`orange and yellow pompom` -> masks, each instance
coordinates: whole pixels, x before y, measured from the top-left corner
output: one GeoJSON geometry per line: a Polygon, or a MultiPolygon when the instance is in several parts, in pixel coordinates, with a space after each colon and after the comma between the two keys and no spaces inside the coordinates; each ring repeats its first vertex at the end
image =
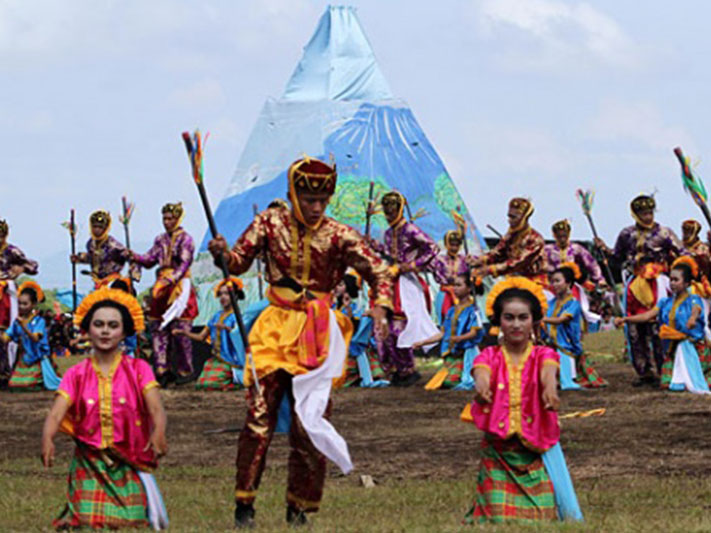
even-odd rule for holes
{"type": "Polygon", "coordinates": [[[497,283],[489,293],[486,302],[486,313],[487,317],[494,317],[494,305],[499,296],[506,290],[515,288],[529,292],[538,300],[541,306],[542,314],[545,315],[548,307],[548,303],[545,296],[542,288],[539,284],[524,277],[517,276],[506,279],[497,283]]]}
{"type": "Polygon", "coordinates": [[[100,302],[110,300],[122,306],[127,310],[133,321],[136,332],[144,331],[145,327],[143,312],[139,303],[135,297],[130,294],[118,289],[112,289],[107,287],[103,287],[87,295],[79,305],[74,316],[74,325],[80,326],[85,317],[94,305],[100,302]]]}

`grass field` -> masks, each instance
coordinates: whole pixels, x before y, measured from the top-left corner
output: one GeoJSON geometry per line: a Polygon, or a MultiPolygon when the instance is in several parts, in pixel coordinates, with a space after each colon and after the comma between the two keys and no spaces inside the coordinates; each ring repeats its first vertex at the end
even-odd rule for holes
{"type": "MultiPolygon", "coordinates": [[[[483,527],[491,531],[711,531],[711,466],[709,459],[711,400],[704,397],[632,388],[633,370],[620,358],[621,340],[618,332],[590,335],[585,345],[593,353],[601,373],[611,384],[605,391],[563,392],[561,413],[605,407],[604,417],[563,419],[562,442],[586,521],[582,524],[555,524],[539,528],[483,527]]],[[[334,466],[330,471],[321,512],[310,516],[312,531],[466,531],[480,528],[462,527],[460,521],[472,502],[481,434],[472,426],[458,421],[458,415],[471,393],[446,391],[424,392],[424,381],[414,388],[373,390],[347,389],[335,393],[332,421],[349,443],[356,471],[343,477],[334,466]],[[365,473],[376,480],[375,488],[363,489],[358,479],[365,473]]],[[[232,529],[233,483],[237,432],[245,413],[243,393],[200,393],[184,388],[163,391],[169,422],[169,452],[156,475],[169,511],[172,531],[226,531],[232,529]]],[[[73,444],[59,435],[57,465],[45,471],[38,462],[41,425],[51,399],[51,393],[0,394],[3,425],[0,453],[0,511],[2,531],[46,531],[62,506],[66,485],[66,473],[73,444]]],[[[286,437],[278,434],[273,441],[257,507],[257,531],[284,531],[284,499],[288,446],[286,437]]]]}

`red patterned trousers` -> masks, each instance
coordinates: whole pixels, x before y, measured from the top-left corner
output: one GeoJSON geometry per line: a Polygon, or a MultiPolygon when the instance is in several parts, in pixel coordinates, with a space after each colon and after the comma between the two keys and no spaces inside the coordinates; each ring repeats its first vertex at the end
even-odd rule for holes
{"type": "MultiPolygon", "coordinates": [[[[290,403],[291,419],[289,434],[290,453],[288,463],[287,504],[299,510],[310,512],[317,512],[322,497],[326,471],[326,459],[313,445],[294,410],[294,400],[292,390],[293,376],[281,369],[260,378],[261,394],[257,394],[254,387],[250,387],[247,392],[248,413],[238,443],[236,485],[235,499],[238,503],[252,504],[255,500],[265,465],[267,452],[277,424],[279,408],[285,395],[290,403]]],[[[330,399],[325,415],[328,419],[331,407],[330,399]]]]}

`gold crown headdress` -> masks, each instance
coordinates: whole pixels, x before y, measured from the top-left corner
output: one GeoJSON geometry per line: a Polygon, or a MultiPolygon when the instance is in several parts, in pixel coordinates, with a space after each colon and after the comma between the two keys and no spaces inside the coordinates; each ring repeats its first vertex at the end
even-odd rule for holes
{"type": "Polygon", "coordinates": [[[45,298],[44,292],[39,284],[32,280],[25,281],[18,287],[17,294],[22,294],[22,292],[28,289],[32,290],[36,293],[38,302],[43,302],[45,298]]]}
{"type": "Polygon", "coordinates": [[[699,270],[698,264],[691,256],[685,255],[677,258],[672,264],[671,268],[672,270],[676,267],[683,264],[689,267],[691,271],[692,276],[693,280],[698,278],[699,270]]]}
{"type": "Polygon", "coordinates": [[[542,314],[545,316],[548,307],[548,303],[544,294],[541,286],[525,277],[516,276],[511,277],[499,282],[493,287],[488,296],[486,302],[486,315],[490,318],[494,316],[494,306],[496,301],[505,290],[516,288],[529,292],[540,302],[542,314]]]}
{"type": "Polygon", "coordinates": [[[233,290],[243,290],[244,285],[241,279],[231,275],[228,279],[223,279],[216,283],[213,290],[216,298],[221,288],[227,285],[231,286],[233,290]]]}
{"type": "Polygon", "coordinates": [[[558,267],[558,269],[567,269],[571,270],[576,281],[582,279],[582,273],[578,265],[574,262],[562,262],[558,267]]]}
{"type": "Polygon", "coordinates": [[[135,331],[139,332],[145,329],[144,315],[140,305],[136,298],[130,294],[118,289],[112,289],[107,287],[103,287],[91,293],[82,300],[75,313],[74,318],[74,324],[79,327],[84,319],[95,304],[105,301],[112,301],[120,305],[126,309],[133,321],[135,331]]]}

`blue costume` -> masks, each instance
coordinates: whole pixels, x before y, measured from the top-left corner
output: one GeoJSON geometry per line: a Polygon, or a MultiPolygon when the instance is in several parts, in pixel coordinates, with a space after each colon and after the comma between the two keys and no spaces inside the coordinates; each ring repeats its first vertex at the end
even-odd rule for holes
{"type": "Polygon", "coordinates": [[[661,327],[660,334],[663,343],[664,361],[662,368],[661,383],[662,388],[668,388],[673,391],[689,390],[690,392],[706,394],[710,393],[708,384],[702,369],[701,358],[706,355],[705,336],[705,322],[703,314],[703,303],[700,297],[687,291],[674,297],[665,297],[660,300],[658,306],[658,320],[661,327]],[[691,328],[686,327],[695,307],[701,310],[698,318],[691,328]]]}
{"type": "Polygon", "coordinates": [[[483,338],[484,332],[482,328],[477,306],[473,300],[463,307],[451,307],[447,312],[442,326],[443,336],[440,346],[440,352],[444,360],[444,368],[437,372],[424,388],[428,390],[434,390],[441,387],[452,388],[456,390],[472,390],[474,386],[474,380],[472,374],[473,361],[479,352],[478,345],[483,338]],[[452,345],[450,340],[452,336],[461,336],[473,330],[477,330],[476,335],[470,339],[458,342],[452,345]]]}
{"type": "Polygon", "coordinates": [[[570,317],[567,321],[557,325],[548,324],[546,328],[547,335],[554,344],[560,356],[560,382],[562,390],[577,390],[583,388],[594,388],[606,386],[607,382],[599,376],[594,368],[586,359],[582,343],[582,327],[584,319],[582,308],[580,304],[571,294],[561,300],[554,298],[549,301],[547,316],[555,318],[570,317]]]}
{"type": "Polygon", "coordinates": [[[5,333],[7,337],[21,346],[22,352],[22,365],[18,365],[10,379],[9,387],[20,389],[33,387],[38,380],[33,367],[39,364],[41,368],[41,378],[47,390],[56,390],[59,385],[60,380],[52,364],[45,319],[37,313],[29,321],[27,325],[28,330],[33,334],[40,333],[39,341],[33,341],[24,330],[19,322],[19,318],[15,320],[5,333]]]}

